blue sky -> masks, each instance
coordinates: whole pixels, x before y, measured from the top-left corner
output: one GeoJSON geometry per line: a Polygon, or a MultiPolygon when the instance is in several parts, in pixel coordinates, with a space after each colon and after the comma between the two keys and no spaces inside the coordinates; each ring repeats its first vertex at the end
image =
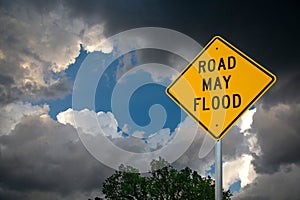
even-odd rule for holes
{"type": "MultiPolygon", "coordinates": [[[[172,133],[178,125],[186,117],[185,113],[181,118],[181,109],[166,95],[165,91],[166,87],[152,80],[151,76],[148,71],[139,70],[138,72],[128,76],[125,80],[120,83],[124,87],[123,90],[130,86],[129,82],[136,78],[133,77],[139,77],[139,79],[147,80],[152,83],[144,85],[136,90],[130,98],[128,107],[129,107],[130,116],[137,125],[144,127],[152,123],[149,115],[149,111],[152,106],[156,104],[160,105],[165,109],[167,116],[163,125],[157,126],[157,124],[153,124],[152,127],[157,127],[148,129],[147,128],[146,135],[150,135],[163,128],[170,128],[172,133]]],[[[112,93],[117,83],[117,75],[118,71],[122,71],[124,67],[122,60],[125,55],[124,55],[110,64],[105,71],[99,81],[95,97],[95,112],[103,111],[106,112],[112,112],[111,101],[112,103],[112,93]]],[[[62,98],[51,100],[43,100],[36,103],[37,105],[48,104],[50,108],[49,115],[56,121],[56,115],[72,107],[72,95],[71,93],[62,98]]],[[[69,66],[69,68],[65,71],[65,75],[68,79],[71,85],[73,85],[78,69],[88,54],[81,45],[80,53],[75,62],[69,66]]],[[[130,66],[125,67],[133,68],[140,65],[137,60],[135,51],[129,52],[130,62],[130,66]]],[[[156,118],[160,121],[162,121],[162,117],[159,112],[152,117],[156,118]]],[[[119,129],[121,129],[125,123],[130,125],[130,121],[123,121],[119,125],[119,129]]],[[[123,96],[121,93],[117,101],[123,102],[123,96]]],[[[169,84],[170,80],[166,77],[165,84],[169,84]]],[[[104,57],[109,55],[100,52],[100,53],[104,57]]],[[[119,121],[118,119],[118,116],[115,118],[119,121]]],[[[137,131],[133,129],[132,131],[137,131]]]]}

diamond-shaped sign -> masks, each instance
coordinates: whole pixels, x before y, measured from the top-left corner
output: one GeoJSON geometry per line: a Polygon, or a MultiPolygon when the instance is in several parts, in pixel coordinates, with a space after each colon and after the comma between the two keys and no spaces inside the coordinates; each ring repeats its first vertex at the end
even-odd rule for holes
{"type": "Polygon", "coordinates": [[[166,91],[169,96],[185,111],[211,136],[217,140],[221,139],[240,118],[276,81],[276,77],[271,73],[219,36],[215,36],[180,74],[169,86],[166,91]]]}

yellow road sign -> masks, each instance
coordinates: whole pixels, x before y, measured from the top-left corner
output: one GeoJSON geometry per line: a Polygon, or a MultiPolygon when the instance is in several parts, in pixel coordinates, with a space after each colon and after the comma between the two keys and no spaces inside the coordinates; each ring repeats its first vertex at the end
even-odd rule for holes
{"type": "Polygon", "coordinates": [[[173,101],[174,101],[198,123],[211,136],[217,140],[221,139],[240,118],[276,81],[276,77],[267,70],[219,36],[215,36],[194,59],[167,88],[166,92],[173,101]]]}

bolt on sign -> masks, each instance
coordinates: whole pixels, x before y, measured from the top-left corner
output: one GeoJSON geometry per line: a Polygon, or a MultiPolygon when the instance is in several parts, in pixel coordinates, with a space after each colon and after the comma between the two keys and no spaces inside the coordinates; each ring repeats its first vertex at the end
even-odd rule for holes
{"type": "Polygon", "coordinates": [[[197,122],[199,126],[203,128],[210,136],[216,140],[221,139],[240,118],[276,81],[276,77],[271,73],[218,35],[212,39],[194,59],[167,88],[166,92],[170,98],[174,101],[197,122]]]}

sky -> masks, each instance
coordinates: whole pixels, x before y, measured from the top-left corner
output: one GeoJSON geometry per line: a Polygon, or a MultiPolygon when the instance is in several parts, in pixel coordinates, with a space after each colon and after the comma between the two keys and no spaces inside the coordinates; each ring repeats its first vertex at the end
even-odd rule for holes
{"type": "Polygon", "coordinates": [[[299,25],[300,16],[296,3],[287,1],[180,1],[136,0],[128,1],[116,0],[110,1],[98,0],[78,1],[62,0],[44,1],[0,0],[0,199],[57,199],[62,200],[91,198],[102,195],[101,188],[104,181],[122,163],[134,165],[142,171],[147,171],[149,162],[162,155],[178,169],[188,166],[203,175],[214,175],[214,160],[213,141],[164,93],[165,89],[178,74],[215,35],[220,35],[277,76],[277,81],[227,134],[223,140],[223,187],[234,192],[233,200],[299,199],[298,183],[300,179],[300,158],[297,152],[300,148],[299,124],[300,114],[300,95],[299,91],[300,73],[298,59],[300,52],[299,25]]]}

